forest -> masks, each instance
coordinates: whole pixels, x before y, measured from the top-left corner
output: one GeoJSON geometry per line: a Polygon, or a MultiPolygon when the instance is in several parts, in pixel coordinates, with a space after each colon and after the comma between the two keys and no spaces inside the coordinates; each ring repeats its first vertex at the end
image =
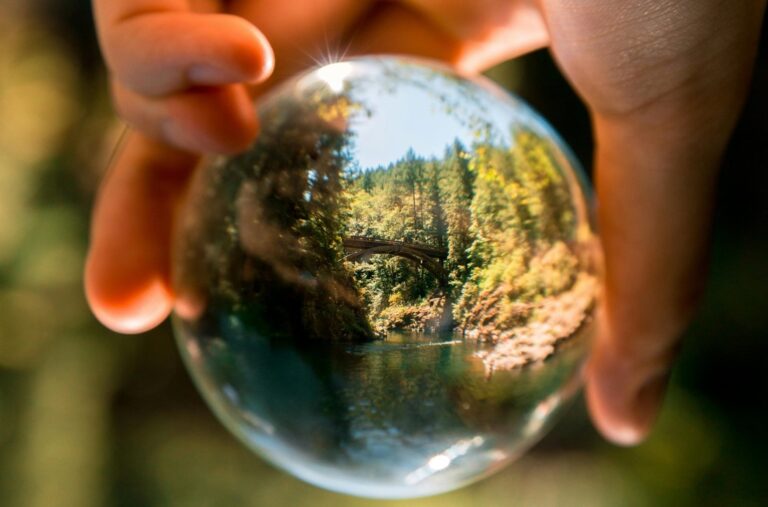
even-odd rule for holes
{"type": "Polygon", "coordinates": [[[309,102],[288,97],[265,106],[262,113],[263,130],[252,149],[236,157],[224,159],[204,172],[197,206],[208,211],[207,218],[194,224],[185,249],[186,291],[216,307],[224,306],[266,336],[304,340],[363,341],[384,337],[391,329],[422,333],[455,332],[477,340],[497,342],[538,322],[570,334],[592,299],[590,290],[577,284],[586,264],[579,251],[586,225],[572,193],[574,187],[560,167],[559,153],[550,141],[532,130],[518,129],[501,136],[479,131],[475,139],[449,141],[442,156],[424,157],[410,149],[387,166],[360,167],[355,156],[355,132],[349,120],[365,109],[347,96],[317,93],[309,102]],[[572,323],[564,327],[554,321],[553,299],[575,288],[582,295],[572,323]],[[492,141],[502,136],[507,142],[492,141]]]}
{"type": "Polygon", "coordinates": [[[572,250],[576,232],[576,218],[570,189],[558,167],[547,141],[531,131],[514,132],[513,148],[478,142],[468,147],[457,139],[447,146],[442,157],[422,158],[411,150],[386,167],[349,171],[346,181],[346,205],[345,236],[377,238],[430,246],[446,253],[439,261],[442,275],[418,262],[396,255],[373,255],[367,261],[350,264],[374,329],[380,332],[395,328],[429,331],[455,328],[483,339],[496,340],[500,331],[525,324],[531,317],[538,300],[567,291],[575,283],[580,261],[572,250]]]}

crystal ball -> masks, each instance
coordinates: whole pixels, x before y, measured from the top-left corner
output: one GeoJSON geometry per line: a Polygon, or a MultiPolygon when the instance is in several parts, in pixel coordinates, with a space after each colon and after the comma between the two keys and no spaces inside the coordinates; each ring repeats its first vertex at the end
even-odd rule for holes
{"type": "Polygon", "coordinates": [[[395,57],[368,57],[329,64],[292,78],[255,102],[262,130],[250,148],[236,156],[208,158],[197,171],[178,225],[172,273],[178,299],[173,322],[180,350],[198,388],[216,415],[244,444],[276,466],[319,487],[354,495],[382,498],[418,497],[453,490],[500,469],[540,439],[579,387],[579,371],[587,352],[597,288],[595,243],[586,184],[577,162],[552,128],[528,106],[487,80],[461,77],[449,69],[427,61],[395,57]]]}

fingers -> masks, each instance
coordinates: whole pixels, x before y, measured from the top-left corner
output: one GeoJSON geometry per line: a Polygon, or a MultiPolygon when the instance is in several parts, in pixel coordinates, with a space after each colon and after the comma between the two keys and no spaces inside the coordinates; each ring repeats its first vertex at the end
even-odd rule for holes
{"type": "Polygon", "coordinates": [[[271,82],[283,80],[300,70],[315,65],[319,62],[331,63],[345,54],[346,46],[339,41],[345,32],[356,27],[360,18],[370,9],[370,5],[376,0],[331,0],[298,2],[274,1],[233,0],[227,3],[227,7],[234,13],[253,22],[265,35],[279,56],[271,82]]]}
{"type": "Polygon", "coordinates": [[[502,21],[493,15],[475,16],[470,34],[462,30],[460,4],[447,5],[430,0],[408,0],[409,6],[385,3],[373,10],[352,37],[352,51],[357,54],[375,53],[408,54],[442,61],[454,67],[460,72],[471,74],[477,73],[503,61],[545,46],[548,39],[547,32],[537,11],[520,2],[506,4],[502,21]]]}
{"type": "MultiPolygon", "coordinates": [[[[588,374],[587,396],[596,425],[612,441],[627,445],[638,443],[649,432],[661,402],[665,384],[683,332],[693,312],[702,284],[717,164],[726,140],[725,132],[702,132],[688,113],[668,111],[667,106],[654,104],[649,111],[620,118],[595,117],[597,142],[596,173],[599,207],[598,216],[606,263],[605,294],[598,336],[588,374]]],[[[732,126],[734,115],[724,111],[716,121],[732,126]]]]}
{"type": "Polygon", "coordinates": [[[138,333],[156,326],[166,318],[173,304],[173,295],[170,284],[170,243],[173,217],[189,175],[196,162],[196,157],[165,147],[138,134],[131,134],[119,154],[99,193],[93,217],[90,247],[86,262],[85,277],[86,296],[94,314],[106,326],[121,333],[138,333]]]}
{"type": "Polygon", "coordinates": [[[605,258],[604,304],[599,315],[600,328],[587,373],[587,398],[594,423],[608,439],[620,444],[633,445],[645,438],[658,413],[670,368],[701,289],[708,242],[708,232],[718,164],[746,93],[756,46],[762,7],[758,2],[744,2],[724,13],[718,1],[701,1],[662,5],[651,2],[619,2],[609,11],[601,1],[587,1],[576,4],[562,0],[546,0],[546,13],[556,58],[592,110],[597,149],[595,164],[599,223],[605,258]]]}
{"type": "Polygon", "coordinates": [[[235,83],[255,83],[268,77],[275,65],[272,50],[265,38],[251,23],[237,16],[189,11],[187,3],[175,0],[95,0],[95,11],[102,49],[112,74],[113,92],[118,110],[129,123],[154,138],[186,150],[195,151],[235,152],[244,149],[256,134],[256,119],[252,104],[244,87],[235,83]]]}
{"type": "Polygon", "coordinates": [[[473,73],[482,71],[498,63],[547,46],[549,39],[548,32],[537,4],[532,0],[484,0],[480,2],[467,2],[463,0],[405,0],[404,3],[426,16],[434,26],[462,41],[462,51],[457,66],[462,72],[473,73]]]}
{"type": "Polygon", "coordinates": [[[404,54],[436,59],[454,65],[459,59],[462,47],[461,41],[436,26],[421,14],[409,8],[393,3],[384,3],[373,9],[360,24],[351,38],[350,47],[352,54],[404,54]]]}
{"type": "Polygon", "coordinates": [[[258,128],[256,116],[253,110],[252,101],[244,87],[237,85],[232,85],[213,88],[198,88],[163,98],[154,98],[143,96],[123,86],[118,81],[113,81],[112,86],[114,103],[120,115],[130,124],[151,137],[163,140],[174,146],[194,152],[234,153],[245,149],[255,136],[258,128]]]}
{"type": "Polygon", "coordinates": [[[179,2],[171,0],[156,1],[98,0],[95,6],[102,50],[111,72],[122,85],[142,95],[161,96],[181,91],[194,86],[212,86],[244,82],[258,82],[268,77],[274,67],[274,57],[268,41],[255,26],[240,17],[223,14],[204,14],[189,12],[179,2]]]}

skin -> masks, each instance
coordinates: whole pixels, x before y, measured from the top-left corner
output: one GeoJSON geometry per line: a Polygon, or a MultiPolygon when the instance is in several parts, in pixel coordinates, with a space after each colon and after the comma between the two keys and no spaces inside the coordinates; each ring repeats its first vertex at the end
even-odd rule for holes
{"type": "Polygon", "coordinates": [[[314,63],[310,55],[322,55],[329,48],[348,49],[348,53],[405,53],[440,59],[468,75],[538,48],[548,47],[564,73],[590,109],[596,143],[595,174],[599,206],[598,218],[605,258],[603,299],[599,312],[599,331],[586,372],[587,399],[594,423],[606,438],[618,444],[635,445],[647,435],[658,411],[682,332],[692,316],[703,276],[717,167],[748,90],[766,0],[414,0],[392,1],[358,0],[291,1],[273,0],[94,0],[100,42],[110,71],[115,107],[135,131],[130,134],[101,188],[94,216],[85,276],[86,293],[93,312],[108,328],[125,333],[140,333],[162,323],[175,304],[170,282],[170,239],[176,211],[183,200],[185,187],[201,152],[234,153],[248,146],[259,130],[250,101],[276,82],[314,63]]]}

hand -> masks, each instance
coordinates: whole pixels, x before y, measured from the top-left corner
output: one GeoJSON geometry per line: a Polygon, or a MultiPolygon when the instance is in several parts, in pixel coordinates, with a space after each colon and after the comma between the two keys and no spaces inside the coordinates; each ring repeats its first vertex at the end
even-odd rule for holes
{"type": "Polygon", "coordinates": [[[637,444],[647,433],[658,410],[680,336],[691,316],[699,290],[718,163],[747,92],[765,1],[667,0],[405,0],[398,3],[369,0],[280,1],[276,0],[94,0],[101,45],[111,72],[114,100],[121,115],[142,133],[131,134],[102,187],[94,214],[91,246],[86,267],[86,293],[94,313],[107,326],[119,332],[142,332],[165,320],[174,302],[169,280],[170,238],[174,215],[200,151],[234,152],[248,146],[258,129],[249,94],[257,96],[279,80],[313,64],[312,53],[322,59],[327,48],[349,48],[349,53],[412,53],[442,60],[469,74],[534,49],[549,46],[561,68],[591,110],[597,147],[595,169],[606,273],[599,332],[587,373],[587,396],[593,420],[606,437],[620,444],[637,444]]]}

